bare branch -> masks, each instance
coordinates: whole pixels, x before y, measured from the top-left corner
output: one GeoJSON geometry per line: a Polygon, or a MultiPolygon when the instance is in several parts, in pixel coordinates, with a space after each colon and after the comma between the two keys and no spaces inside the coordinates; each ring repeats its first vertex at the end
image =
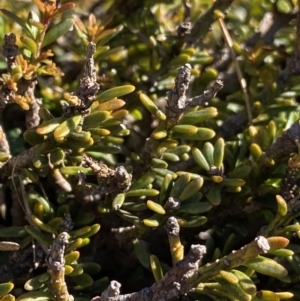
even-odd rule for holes
{"type": "Polygon", "coordinates": [[[206,35],[210,28],[211,24],[215,21],[214,12],[215,10],[219,10],[223,12],[225,12],[229,7],[233,1],[234,0],[216,0],[213,4],[196,22],[193,27],[189,36],[187,36],[186,40],[187,44],[192,45],[197,45],[205,35],[206,35]]]}
{"type": "Polygon", "coordinates": [[[216,94],[223,86],[223,81],[217,80],[209,90],[205,91],[202,95],[187,99],[186,94],[190,84],[191,76],[191,66],[188,64],[186,64],[178,69],[178,74],[175,80],[175,85],[173,89],[167,93],[167,101],[166,112],[168,123],[168,127],[171,127],[175,125],[185,110],[190,107],[194,107],[200,105],[207,105],[208,103],[216,94]]]}
{"type": "Polygon", "coordinates": [[[167,301],[176,300],[183,294],[187,293],[192,288],[188,280],[198,269],[198,264],[206,252],[206,247],[199,245],[192,245],[190,250],[183,260],[177,263],[159,282],[154,284],[149,288],[145,288],[141,291],[125,295],[119,295],[120,284],[115,281],[112,281],[108,289],[99,297],[92,298],[92,301],[167,301]]]}

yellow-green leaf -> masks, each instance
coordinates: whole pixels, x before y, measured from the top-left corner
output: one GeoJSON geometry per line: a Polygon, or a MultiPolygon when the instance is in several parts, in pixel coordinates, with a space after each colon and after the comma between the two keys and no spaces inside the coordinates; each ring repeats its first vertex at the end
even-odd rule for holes
{"type": "Polygon", "coordinates": [[[281,265],[274,260],[261,256],[257,256],[257,257],[250,259],[242,264],[262,274],[277,278],[283,277],[287,275],[288,273],[286,269],[281,265]]]}
{"type": "Polygon", "coordinates": [[[150,265],[155,281],[158,282],[163,278],[163,274],[161,265],[159,259],[154,255],[150,255],[150,265]]]}
{"type": "Polygon", "coordinates": [[[74,24],[74,19],[70,18],[69,18],[62,20],[62,21],[55,25],[47,31],[44,38],[42,43],[42,47],[44,47],[50,44],[55,41],[60,37],[69,31],[74,24]]]}
{"type": "Polygon", "coordinates": [[[82,120],[82,116],[80,115],[76,115],[69,118],[60,124],[54,131],[54,137],[57,142],[62,142],[66,136],[67,137],[70,133],[70,132],[75,130],[81,121],[82,120]]]}
{"type": "Polygon", "coordinates": [[[103,92],[99,95],[96,97],[96,101],[100,101],[101,102],[115,98],[121,96],[128,94],[134,91],[135,89],[135,87],[131,85],[122,85],[124,86],[120,86],[109,89],[103,92]]]}

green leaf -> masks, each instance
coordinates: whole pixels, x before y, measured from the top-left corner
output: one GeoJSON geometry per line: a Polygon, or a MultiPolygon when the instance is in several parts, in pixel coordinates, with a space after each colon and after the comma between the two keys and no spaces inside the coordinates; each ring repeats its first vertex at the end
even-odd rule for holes
{"type": "Polygon", "coordinates": [[[62,142],[70,133],[76,129],[82,119],[83,118],[79,115],[76,115],[69,118],[60,124],[54,131],[54,137],[57,142],[62,142]]]}
{"type": "Polygon", "coordinates": [[[193,125],[212,118],[218,115],[218,112],[216,108],[212,107],[208,107],[197,111],[185,113],[179,121],[178,123],[181,124],[188,124],[193,125]]]}
{"type": "Polygon", "coordinates": [[[133,240],[133,245],[138,259],[142,265],[148,269],[150,266],[150,254],[148,248],[147,243],[142,240],[136,239],[133,240]]]}
{"type": "Polygon", "coordinates": [[[70,29],[74,24],[74,20],[71,18],[67,18],[54,26],[47,32],[46,33],[45,37],[42,43],[42,47],[44,47],[50,44],[55,41],[60,37],[70,30],[70,29]]]}
{"type": "Polygon", "coordinates": [[[163,273],[161,265],[159,259],[154,255],[150,255],[150,264],[152,272],[156,282],[159,282],[163,277],[163,273]]]}
{"type": "Polygon", "coordinates": [[[37,22],[41,21],[40,20],[39,16],[36,12],[32,11],[30,11],[28,15],[28,21],[30,24],[30,28],[31,34],[34,40],[35,40],[38,34],[39,30],[38,28],[31,23],[32,21],[37,22]]]}
{"type": "Polygon", "coordinates": [[[155,196],[159,194],[159,191],[155,189],[134,189],[136,190],[131,190],[126,193],[126,197],[131,197],[148,196],[155,196]]]}
{"type": "Polygon", "coordinates": [[[48,236],[47,236],[43,233],[38,230],[32,226],[26,225],[25,228],[26,230],[31,236],[42,244],[49,247],[52,243],[52,239],[48,236]]]}
{"type": "Polygon", "coordinates": [[[14,21],[23,28],[30,37],[34,39],[34,37],[31,31],[30,26],[30,25],[23,20],[21,19],[16,15],[12,12],[5,9],[0,9],[1,12],[7,17],[13,20],[14,21]]]}
{"type": "Polygon", "coordinates": [[[281,13],[286,14],[287,14],[291,13],[292,9],[292,7],[289,1],[285,0],[278,0],[276,3],[277,10],[281,13]]]}
{"type": "Polygon", "coordinates": [[[212,204],[208,202],[201,202],[197,203],[186,203],[188,204],[183,203],[180,208],[179,211],[179,212],[191,214],[198,214],[203,213],[208,211],[212,208],[212,204]]]}
{"type": "Polygon", "coordinates": [[[121,31],[122,31],[124,26],[122,25],[119,26],[113,29],[109,29],[104,31],[98,36],[97,37],[97,48],[105,44],[117,34],[121,31]]]}
{"type": "Polygon", "coordinates": [[[32,56],[35,56],[37,52],[37,46],[36,42],[32,39],[28,37],[21,37],[20,39],[21,41],[26,47],[31,52],[32,56]]]}
{"type": "Polygon", "coordinates": [[[37,276],[32,278],[25,282],[24,287],[26,290],[30,291],[34,291],[40,289],[45,286],[46,282],[49,280],[50,276],[48,273],[43,273],[45,274],[39,275],[37,276]]]}
{"type": "Polygon", "coordinates": [[[262,274],[281,279],[279,278],[286,276],[288,273],[286,269],[281,265],[275,261],[271,259],[261,256],[257,256],[257,257],[250,259],[242,264],[262,274]]]}
{"type": "Polygon", "coordinates": [[[1,296],[3,296],[7,294],[13,289],[14,285],[13,283],[9,282],[5,283],[1,283],[0,286],[0,292],[1,296]]]}
{"type": "Polygon", "coordinates": [[[38,292],[28,292],[21,295],[15,300],[20,301],[29,301],[33,300],[38,301],[43,301],[54,300],[54,297],[52,293],[48,292],[36,291],[38,292]]]}
{"type": "Polygon", "coordinates": [[[0,237],[8,238],[19,237],[23,237],[27,235],[27,233],[24,227],[22,226],[15,226],[13,227],[5,227],[0,229],[0,237]]]}
{"type": "Polygon", "coordinates": [[[207,218],[204,216],[192,216],[191,218],[190,216],[188,221],[186,220],[179,219],[178,222],[181,227],[191,228],[194,227],[198,227],[202,225],[207,222],[207,218]]]}
{"type": "Polygon", "coordinates": [[[172,134],[172,138],[178,139],[176,138],[195,140],[207,140],[211,139],[215,136],[215,132],[212,130],[208,128],[205,128],[199,127],[196,133],[195,134],[191,134],[175,132],[172,134]]]}
{"type": "Polygon", "coordinates": [[[108,100],[121,96],[128,94],[134,91],[135,89],[136,88],[132,85],[122,85],[124,86],[120,86],[109,89],[103,92],[99,95],[97,96],[95,100],[98,101],[102,102],[108,100]]]}

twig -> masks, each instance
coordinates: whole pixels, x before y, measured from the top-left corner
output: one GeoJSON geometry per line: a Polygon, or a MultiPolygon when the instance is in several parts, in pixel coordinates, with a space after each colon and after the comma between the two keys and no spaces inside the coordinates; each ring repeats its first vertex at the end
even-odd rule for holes
{"type": "Polygon", "coordinates": [[[51,278],[51,286],[53,290],[55,297],[57,301],[69,301],[74,300],[73,296],[69,294],[66,282],[65,281],[65,266],[64,268],[65,262],[64,257],[65,249],[69,242],[68,239],[69,236],[67,232],[62,232],[54,241],[49,251],[49,254],[46,261],[48,268],[48,272],[51,278]]]}
{"type": "Polygon", "coordinates": [[[190,0],[182,0],[182,4],[184,8],[184,19],[185,21],[190,20],[191,16],[191,4],[190,0]]]}
{"type": "Polygon", "coordinates": [[[270,246],[268,241],[269,240],[262,236],[257,236],[252,242],[248,244],[236,251],[232,251],[229,255],[225,256],[219,260],[201,267],[189,278],[188,282],[190,283],[191,287],[195,287],[198,283],[206,281],[218,275],[220,270],[230,270],[240,265],[246,261],[257,256],[261,254],[266,254],[270,250],[270,246]]]}
{"type": "Polygon", "coordinates": [[[115,239],[118,241],[119,245],[121,245],[129,242],[136,238],[138,238],[141,236],[140,231],[140,229],[135,225],[132,226],[115,228],[112,228],[111,231],[114,235],[115,239]]]}
{"type": "Polygon", "coordinates": [[[36,99],[33,92],[34,91],[36,86],[36,82],[32,83],[28,88],[28,94],[30,94],[31,101],[29,110],[25,111],[26,113],[26,128],[29,129],[35,129],[40,123],[41,118],[40,118],[39,114],[40,106],[40,100],[36,99]]]}
{"type": "Polygon", "coordinates": [[[16,172],[22,169],[23,168],[32,166],[32,160],[35,154],[40,154],[48,151],[53,149],[53,148],[57,146],[57,143],[53,137],[50,137],[47,139],[42,143],[34,146],[29,149],[24,151],[18,155],[13,157],[9,159],[1,169],[0,176],[0,182],[3,182],[7,177],[11,176],[12,170],[14,166],[15,172],[16,172]]]}
{"type": "Polygon", "coordinates": [[[123,166],[118,167],[114,170],[110,168],[105,164],[101,164],[93,160],[88,156],[84,154],[82,164],[84,167],[88,167],[92,169],[95,174],[101,179],[105,180],[107,183],[107,185],[99,186],[99,192],[102,194],[111,193],[113,196],[121,192],[126,192],[130,188],[132,179],[132,175],[127,172],[123,166]]]}
{"type": "Polygon", "coordinates": [[[7,59],[7,67],[10,72],[15,66],[15,58],[17,55],[18,51],[18,47],[16,44],[16,36],[12,33],[7,33],[9,34],[5,34],[4,39],[3,52],[2,52],[4,57],[7,59]]]}
{"type": "Polygon", "coordinates": [[[9,159],[6,163],[1,169],[0,178],[2,180],[10,176],[13,168],[15,165],[15,171],[19,171],[21,169],[25,167],[28,167],[32,165],[32,160],[34,156],[35,152],[35,148],[33,147],[25,151],[20,154],[9,159]]]}
{"type": "Polygon", "coordinates": [[[220,127],[218,131],[218,135],[219,135],[225,139],[231,137],[244,130],[248,122],[248,118],[247,116],[246,109],[242,109],[244,110],[238,112],[238,113],[232,115],[226,120],[224,122],[220,127]]]}
{"type": "Polygon", "coordinates": [[[200,105],[207,106],[209,102],[212,98],[216,96],[217,92],[223,87],[223,83],[221,80],[217,80],[210,88],[209,90],[205,91],[204,91],[202,95],[193,97],[188,100],[187,107],[194,107],[200,105]]]}
{"type": "MultiPolygon", "coordinates": [[[[192,245],[190,251],[184,259],[176,264],[159,282],[154,284],[149,288],[145,288],[141,291],[125,295],[119,295],[120,289],[120,284],[115,281],[111,282],[109,288],[99,297],[94,297],[91,301],[164,301],[177,300],[182,295],[190,291],[198,285],[198,283],[206,281],[218,275],[220,270],[229,270],[240,265],[250,259],[255,257],[260,254],[266,254],[270,249],[269,240],[259,235],[255,240],[238,250],[233,252],[219,260],[199,268],[198,267],[199,262],[206,252],[205,246],[197,245],[192,245]]],[[[283,240],[285,244],[289,241],[283,240]]]]}
{"type": "Polygon", "coordinates": [[[59,169],[54,167],[50,170],[50,176],[54,179],[55,185],[56,185],[64,191],[69,192],[73,191],[72,190],[71,184],[63,177],[59,169]]]}
{"type": "MultiPolygon", "coordinates": [[[[12,33],[8,33],[10,34],[5,34],[2,55],[6,58],[7,62],[7,67],[8,71],[10,71],[14,68],[15,64],[15,58],[17,55],[18,51],[18,47],[16,44],[16,36],[12,33]]],[[[16,87],[11,85],[10,87],[4,82],[2,78],[0,80],[1,91],[0,89],[0,107],[1,111],[4,110],[4,109],[6,105],[10,100],[14,92],[13,92],[12,88],[16,89],[16,87]]]]}
{"type": "Polygon", "coordinates": [[[279,162],[286,159],[291,153],[296,152],[298,151],[298,147],[296,143],[299,139],[300,135],[300,121],[298,120],[277,139],[275,143],[274,143],[266,150],[265,155],[261,159],[259,163],[260,165],[264,165],[263,161],[264,162],[266,158],[267,157],[276,162],[279,162]]]}
{"type": "MultiPolygon", "coordinates": [[[[191,17],[191,4],[189,0],[182,0],[182,4],[184,8],[184,17],[183,21],[177,28],[177,33],[178,37],[184,38],[186,36],[190,34],[192,25],[190,21],[191,17]]],[[[184,39],[181,41],[177,41],[180,43],[176,46],[178,50],[179,49],[181,49],[178,47],[184,43],[184,39]]]]}
{"type": "Polygon", "coordinates": [[[233,42],[225,24],[222,16],[219,16],[218,19],[219,24],[222,31],[223,35],[224,38],[228,48],[229,48],[232,61],[233,61],[237,76],[244,95],[249,124],[251,125],[252,123],[252,115],[250,101],[249,95],[247,89],[247,83],[245,79],[242,74],[242,72],[239,66],[233,47],[233,42]]]}
{"type": "Polygon", "coordinates": [[[97,75],[93,56],[96,50],[96,43],[90,42],[87,49],[85,69],[83,76],[80,80],[80,84],[78,90],[68,95],[66,94],[64,95],[70,98],[77,98],[77,104],[70,106],[63,106],[64,116],[72,116],[78,113],[85,114],[92,104],[95,98],[96,93],[99,91],[100,87],[97,81],[97,75]]]}
{"type": "Polygon", "coordinates": [[[252,36],[244,42],[246,48],[252,48],[259,43],[266,45],[271,45],[273,42],[276,33],[283,27],[288,25],[290,21],[296,17],[296,14],[291,14],[281,13],[277,11],[269,12],[268,10],[263,17],[260,23],[258,31],[252,36]]]}
{"type": "Polygon", "coordinates": [[[282,179],[281,187],[281,191],[280,193],[286,202],[293,202],[297,196],[296,191],[298,189],[297,180],[297,175],[296,175],[299,170],[299,154],[295,154],[295,155],[291,157],[288,161],[286,170],[284,175],[282,179]]]}

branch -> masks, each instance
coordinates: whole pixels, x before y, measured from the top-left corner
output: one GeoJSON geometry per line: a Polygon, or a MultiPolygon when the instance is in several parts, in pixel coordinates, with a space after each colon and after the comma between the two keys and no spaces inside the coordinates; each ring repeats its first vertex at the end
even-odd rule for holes
{"type": "Polygon", "coordinates": [[[53,149],[57,144],[53,137],[50,137],[47,139],[42,143],[34,146],[29,149],[24,151],[18,155],[13,157],[9,159],[1,169],[0,176],[0,182],[1,182],[8,177],[12,176],[13,170],[17,172],[23,168],[29,167],[32,166],[32,160],[35,154],[41,154],[48,151],[53,149]]]}
{"type": "Polygon", "coordinates": [[[284,14],[277,11],[271,12],[267,11],[269,12],[266,12],[262,19],[257,33],[256,33],[245,42],[245,47],[248,48],[252,48],[260,42],[265,45],[271,45],[273,42],[276,33],[283,27],[288,25],[290,21],[294,19],[296,16],[296,14],[284,14]]]}
{"type": "Polygon", "coordinates": [[[266,254],[271,248],[268,239],[262,236],[257,236],[252,242],[248,244],[236,251],[232,251],[229,255],[225,256],[219,260],[216,260],[215,262],[207,264],[204,266],[199,268],[188,280],[192,289],[192,287],[196,287],[198,283],[206,281],[218,275],[221,270],[230,270],[243,264],[244,262],[261,254],[266,254]]]}
{"type": "Polygon", "coordinates": [[[297,25],[296,42],[294,54],[287,62],[286,67],[280,74],[279,77],[279,87],[283,89],[283,86],[290,77],[294,75],[299,75],[300,73],[300,5],[300,0],[298,0],[298,6],[299,8],[297,16],[297,25]]]}
{"type": "Polygon", "coordinates": [[[297,140],[299,140],[300,134],[300,121],[298,120],[277,139],[275,143],[274,143],[266,150],[265,155],[261,160],[260,165],[266,158],[267,157],[276,162],[278,162],[284,159],[292,153],[298,151],[298,147],[296,143],[297,140]]]}
{"type": "Polygon", "coordinates": [[[207,106],[209,101],[216,96],[217,92],[223,88],[223,83],[221,80],[217,80],[211,87],[209,90],[203,91],[205,92],[201,95],[200,96],[196,96],[188,100],[187,107],[194,107],[200,105],[207,106]]]}
{"type": "Polygon", "coordinates": [[[243,131],[248,123],[248,119],[246,109],[243,109],[237,113],[232,115],[228,118],[224,122],[220,127],[218,131],[218,135],[219,135],[225,139],[227,139],[243,131]]]}
{"type": "Polygon", "coordinates": [[[187,44],[192,45],[197,45],[204,36],[206,35],[210,28],[211,24],[215,21],[214,12],[215,10],[219,10],[223,12],[227,10],[233,1],[234,0],[216,0],[209,10],[198,19],[194,25],[189,36],[186,37],[186,40],[187,44]]]}
{"type": "Polygon", "coordinates": [[[206,247],[199,245],[192,245],[190,250],[183,260],[177,263],[159,282],[154,284],[149,288],[145,288],[138,292],[124,295],[120,295],[120,289],[121,285],[115,281],[111,282],[107,290],[104,291],[101,296],[94,297],[91,301],[169,301],[178,300],[180,296],[189,292],[201,282],[207,281],[219,274],[220,270],[230,270],[261,254],[266,254],[268,251],[283,248],[289,243],[288,239],[281,237],[272,237],[267,239],[262,236],[257,236],[255,240],[236,251],[234,251],[221,259],[199,268],[198,267],[199,262],[206,252],[206,247]]]}
{"type": "Polygon", "coordinates": [[[187,293],[191,288],[187,280],[191,273],[197,271],[198,263],[202,258],[206,252],[206,247],[199,245],[192,245],[190,250],[183,260],[177,263],[159,282],[154,284],[149,288],[145,288],[138,292],[124,295],[119,295],[121,286],[118,282],[114,281],[111,282],[107,290],[104,291],[101,296],[93,298],[92,301],[167,301],[176,300],[183,294],[187,293]]]}

